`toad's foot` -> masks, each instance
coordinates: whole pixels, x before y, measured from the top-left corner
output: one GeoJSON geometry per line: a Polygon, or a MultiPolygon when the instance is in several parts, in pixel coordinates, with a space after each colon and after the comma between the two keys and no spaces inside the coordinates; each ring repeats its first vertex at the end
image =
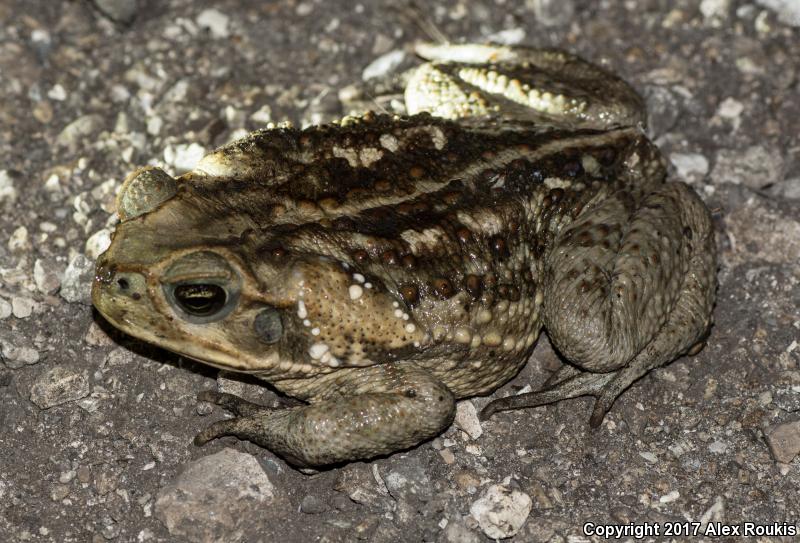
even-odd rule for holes
{"type": "Polygon", "coordinates": [[[487,420],[498,412],[545,405],[557,402],[566,399],[589,395],[596,396],[597,400],[590,424],[594,427],[598,426],[607,410],[606,403],[609,408],[616,395],[608,403],[607,396],[614,390],[614,382],[619,372],[601,373],[584,372],[572,366],[564,366],[549,379],[542,390],[494,400],[487,405],[480,413],[481,420],[487,420]]]}
{"type": "MultiPolygon", "coordinates": [[[[628,387],[651,369],[651,363],[646,356],[640,356],[630,365],[616,372],[602,373],[587,372],[570,365],[563,366],[547,380],[542,390],[494,400],[485,406],[480,415],[480,420],[487,420],[499,412],[540,406],[558,402],[562,400],[585,396],[594,396],[596,400],[589,423],[592,428],[598,428],[618,396],[628,387]]],[[[688,356],[695,356],[705,345],[705,340],[700,340],[688,350],[688,356]]]]}
{"type": "Polygon", "coordinates": [[[275,410],[256,405],[232,395],[207,391],[200,394],[199,399],[212,402],[231,410],[238,417],[213,423],[194,439],[198,446],[216,438],[229,435],[249,440],[282,456],[290,463],[299,467],[328,465],[340,462],[365,459],[411,447],[438,434],[451,423],[455,413],[455,401],[451,392],[430,374],[413,366],[376,366],[340,371],[328,387],[323,382],[320,387],[329,391],[313,398],[310,405],[275,410]]]}

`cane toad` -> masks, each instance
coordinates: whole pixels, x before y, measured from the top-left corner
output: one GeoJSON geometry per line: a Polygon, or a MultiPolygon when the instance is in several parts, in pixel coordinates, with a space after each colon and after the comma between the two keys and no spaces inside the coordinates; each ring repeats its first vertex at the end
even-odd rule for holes
{"type": "Polygon", "coordinates": [[[557,51],[470,45],[420,47],[427,62],[410,74],[404,94],[409,116],[366,115],[319,127],[261,129],[206,156],[193,171],[176,178],[153,166],[137,170],[125,180],[118,198],[119,222],[110,247],[98,260],[92,301],[106,319],[129,334],[213,366],[253,374],[305,404],[283,409],[270,409],[209,390],[198,397],[228,407],[237,417],[214,423],[195,438],[198,445],[227,434],[250,440],[301,466],[317,466],[389,454],[435,436],[452,423],[456,399],[488,394],[514,376],[526,361],[543,326],[569,364],[553,375],[543,390],[493,401],[482,414],[586,395],[597,396],[590,424],[597,426],[618,395],[643,374],[701,346],[710,327],[716,285],[714,236],[708,210],[687,184],[667,181],[664,160],[642,131],[644,113],[640,97],[622,80],[579,58],[557,51]]]}

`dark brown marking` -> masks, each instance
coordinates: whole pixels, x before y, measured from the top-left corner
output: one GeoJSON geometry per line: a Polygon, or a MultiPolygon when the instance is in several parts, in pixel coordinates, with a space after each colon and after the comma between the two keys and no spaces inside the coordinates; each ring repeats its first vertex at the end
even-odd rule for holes
{"type": "Polygon", "coordinates": [[[400,293],[407,305],[412,306],[418,302],[419,298],[419,290],[416,285],[409,284],[401,287],[400,289],[400,293]]]}
{"type": "Polygon", "coordinates": [[[584,230],[578,235],[576,241],[575,239],[577,245],[583,247],[591,247],[594,245],[594,241],[593,237],[589,231],[584,230]]]}
{"type": "Polygon", "coordinates": [[[563,170],[565,175],[569,177],[574,178],[580,175],[584,172],[583,166],[581,162],[577,160],[570,160],[564,164],[563,170]]]}
{"type": "Polygon", "coordinates": [[[451,191],[442,195],[442,200],[449,206],[455,205],[460,199],[460,194],[457,192],[451,191]]]}
{"type": "Polygon", "coordinates": [[[408,269],[412,269],[416,267],[416,258],[411,254],[407,254],[402,257],[402,263],[404,267],[408,269]]]}
{"type": "Polygon", "coordinates": [[[552,203],[555,204],[561,201],[564,195],[564,188],[553,188],[548,194],[549,197],[552,203]]]}
{"type": "Polygon", "coordinates": [[[465,277],[464,284],[465,282],[465,288],[470,295],[474,298],[479,298],[483,290],[483,282],[481,277],[474,274],[470,274],[465,277]]]}
{"type": "Polygon", "coordinates": [[[395,251],[391,250],[386,250],[381,255],[381,259],[384,264],[389,265],[396,265],[398,262],[398,257],[395,251]]]}
{"type": "Polygon", "coordinates": [[[505,239],[499,236],[493,236],[490,240],[490,248],[496,258],[502,259],[506,258],[510,255],[507,243],[505,239]]]}
{"type": "Polygon", "coordinates": [[[596,153],[595,157],[601,165],[605,167],[609,167],[613,165],[616,160],[617,156],[616,150],[612,147],[608,147],[601,149],[596,153]]]}
{"type": "Polygon", "coordinates": [[[432,281],[433,288],[436,293],[439,297],[443,299],[447,299],[451,297],[455,294],[455,290],[452,284],[448,279],[444,278],[437,278],[432,281]]]}

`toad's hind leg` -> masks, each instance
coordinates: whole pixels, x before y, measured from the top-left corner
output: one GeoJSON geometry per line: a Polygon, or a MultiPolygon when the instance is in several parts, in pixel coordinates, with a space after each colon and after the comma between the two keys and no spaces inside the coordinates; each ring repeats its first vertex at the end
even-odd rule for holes
{"type": "Polygon", "coordinates": [[[609,196],[583,212],[574,223],[562,231],[546,264],[544,307],[545,326],[553,343],[577,368],[566,372],[555,386],[540,392],[497,400],[487,406],[486,413],[531,406],[583,395],[594,395],[597,399],[590,423],[597,427],[619,393],[650,370],[689,352],[704,341],[709,329],[716,287],[716,266],[714,238],[709,212],[694,192],[682,183],[668,183],[654,188],[639,197],[626,191],[609,196]]]}
{"type": "Polygon", "coordinates": [[[499,117],[504,119],[578,128],[608,129],[623,126],[644,126],[646,116],[642,99],[626,82],[608,71],[581,58],[561,50],[478,44],[440,44],[420,43],[415,46],[415,53],[430,62],[413,71],[405,90],[406,106],[410,114],[425,112],[444,118],[499,117]]]}

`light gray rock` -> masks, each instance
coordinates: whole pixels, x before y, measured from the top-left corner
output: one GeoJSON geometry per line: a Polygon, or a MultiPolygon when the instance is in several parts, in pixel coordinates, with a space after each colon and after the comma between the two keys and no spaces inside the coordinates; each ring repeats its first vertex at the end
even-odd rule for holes
{"type": "Polygon", "coordinates": [[[78,400],[87,396],[90,391],[88,378],[87,374],[75,371],[63,366],[57,366],[40,374],[31,387],[30,396],[31,401],[41,409],[46,409],[69,402],[78,400]]]}
{"type": "Polygon", "coordinates": [[[678,177],[682,180],[692,183],[699,181],[708,174],[709,168],[709,163],[704,155],[696,153],[674,153],[670,155],[670,159],[676,169],[678,177]]]}
{"type": "Polygon", "coordinates": [[[796,199],[800,199],[800,177],[788,179],[776,184],[768,190],[769,194],[777,198],[796,199]]]}
{"type": "Polygon", "coordinates": [[[800,27],[800,3],[796,0],[756,0],[756,4],[760,5],[775,12],[779,20],[786,24],[796,27],[800,27]]]}
{"type": "Polygon", "coordinates": [[[37,363],[40,359],[40,355],[38,351],[31,347],[17,345],[8,340],[0,339],[0,355],[6,366],[12,369],[17,369],[26,365],[32,365],[37,363]]]}
{"type": "Polygon", "coordinates": [[[12,312],[12,305],[7,300],[0,298],[0,320],[3,320],[11,316],[12,312]]]}
{"type": "Polygon", "coordinates": [[[136,17],[138,10],[137,0],[94,0],[95,4],[100,11],[109,18],[114,21],[123,24],[129,24],[133,22],[136,17]]]}
{"type": "Polygon", "coordinates": [[[15,203],[18,197],[18,192],[15,186],[15,181],[19,179],[20,175],[16,172],[8,170],[0,170],[0,203],[7,202],[11,204],[15,203]]]}
{"type": "Polygon", "coordinates": [[[475,405],[468,399],[457,404],[457,409],[454,422],[458,427],[469,435],[471,439],[476,440],[482,435],[483,431],[475,405]]]}
{"type": "Polygon", "coordinates": [[[85,245],[85,251],[87,256],[91,259],[95,259],[108,249],[111,243],[111,230],[107,228],[103,228],[90,236],[85,245]]]}
{"type": "Polygon", "coordinates": [[[28,252],[31,248],[29,232],[25,226],[19,226],[12,232],[11,236],[9,236],[7,244],[8,248],[13,252],[28,252]]]}
{"type": "Polygon", "coordinates": [[[742,184],[755,189],[760,189],[766,185],[782,181],[783,177],[784,161],[778,149],[768,149],[759,145],[754,145],[744,150],[736,149],[723,149],[718,152],[715,165],[711,174],[716,184],[725,183],[742,184]]]}
{"type": "Polygon", "coordinates": [[[341,469],[334,486],[335,490],[344,494],[352,501],[380,512],[389,512],[395,510],[396,502],[386,494],[387,490],[383,485],[383,481],[377,483],[374,475],[366,465],[360,464],[351,464],[341,469]]]}
{"type": "Polygon", "coordinates": [[[545,26],[555,26],[569,23],[573,18],[575,7],[573,0],[526,0],[525,4],[527,8],[533,11],[538,22],[545,26]]]}
{"type": "Polygon", "coordinates": [[[789,464],[800,452],[800,420],[780,424],[766,431],[766,441],[776,461],[789,464]]]}
{"type": "Polygon", "coordinates": [[[79,117],[66,126],[57,137],[57,144],[66,147],[73,148],[83,144],[85,140],[95,135],[102,129],[104,121],[100,115],[94,114],[90,114],[79,117]]]}
{"type": "Polygon", "coordinates": [[[326,512],[329,508],[329,505],[314,494],[309,494],[304,496],[301,502],[300,509],[303,513],[310,514],[318,514],[326,512]]]}
{"type": "Polygon", "coordinates": [[[532,507],[532,500],[526,493],[511,489],[505,484],[496,484],[488,487],[481,497],[473,503],[470,509],[470,513],[478,522],[485,535],[494,539],[502,539],[511,537],[517,533],[525,522],[532,507]]]}
{"type": "Polygon", "coordinates": [[[706,19],[717,20],[725,19],[730,16],[731,6],[731,0],[702,0],[699,7],[700,11],[706,19]]]}
{"type": "Polygon", "coordinates": [[[385,485],[390,494],[397,500],[403,500],[427,502],[431,499],[433,490],[431,484],[429,475],[419,460],[415,458],[408,458],[400,465],[388,473],[384,478],[385,485]]]}
{"type": "Polygon", "coordinates": [[[218,10],[214,9],[206,9],[199,14],[196,20],[198,25],[201,27],[208,28],[213,37],[223,39],[229,37],[230,33],[229,28],[229,17],[218,10]]]}
{"type": "Polygon", "coordinates": [[[79,254],[70,262],[64,274],[61,286],[60,295],[67,301],[71,303],[81,303],[85,305],[91,305],[91,287],[94,274],[94,262],[83,255],[79,254]]]}
{"type": "Polygon", "coordinates": [[[194,142],[189,144],[184,144],[168,145],[164,151],[164,159],[166,163],[171,165],[177,174],[184,173],[193,169],[206,153],[206,149],[199,144],[194,142]]]}
{"type": "Polygon", "coordinates": [[[13,315],[20,319],[26,319],[32,315],[36,305],[35,301],[30,298],[19,296],[14,296],[11,302],[13,315]]]}
{"type": "Polygon", "coordinates": [[[243,541],[246,526],[253,522],[274,499],[274,486],[255,458],[248,454],[227,448],[219,452],[190,463],[178,477],[159,492],[156,502],[156,515],[166,526],[172,536],[185,538],[191,542],[243,541]]]}
{"type": "Polygon", "coordinates": [[[38,258],[34,263],[33,274],[34,282],[39,292],[46,294],[53,294],[58,291],[61,285],[61,280],[58,273],[54,272],[54,267],[50,264],[38,258]]]}
{"type": "Polygon", "coordinates": [[[444,531],[444,538],[447,543],[480,543],[483,539],[462,522],[458,521],[454,522],[449,522],[444,531]]]}

